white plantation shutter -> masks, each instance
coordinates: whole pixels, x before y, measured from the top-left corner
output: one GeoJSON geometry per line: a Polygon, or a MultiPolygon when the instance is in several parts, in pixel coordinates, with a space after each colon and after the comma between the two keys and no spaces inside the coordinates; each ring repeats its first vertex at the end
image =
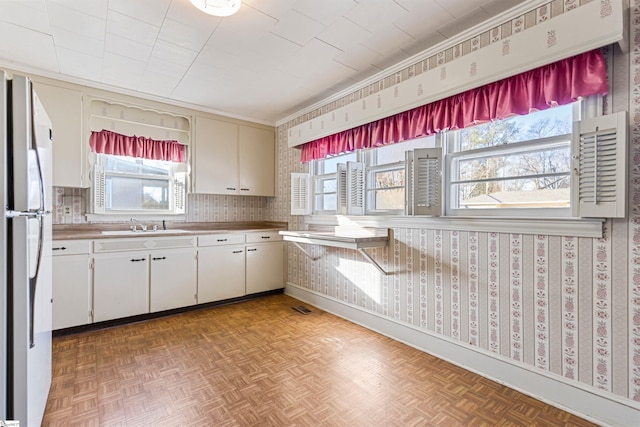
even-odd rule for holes
{"type": "Polygon", "coordinates": [[[407,215],[421,215],[440,216],[442,207],[442,187],[441,183],[442,169],[442,152],[441,148],[423,148],[407,152],[405,167],[405,179],[406,185],[405,192],[407,215]]]}
{"type": "Polygon", "coordinates": [[[626,216],[627,144],[626,136],[627,122],[627,115],[625,111],[620,113],[583,120],[575,126],[572,144],[573,163],[572,198],[572,205],[575,216],[584,217],[596,217],[619,218],[626,216]]]}
{"type": "Polygon", "coordinates": [[[347,193],[348,193],[347,188],[347,165],[344,163],[338,163],[336,166],[336,178],[337,202],[336,213],[340,215],[347,214],[347,208],[348,204],[347,193]]]}
{"type": "Polygon", "coordinates": [[[364,215],[365,208],[364,205],[364,164],[359,162],[347,162],[346,172],[347,178],[347,215],[364,215]]]}
{"type": "Polygon", "coordinates": [[[307,215],[311,213],[310,182],[309,174],[305,173],[291,173],[291,215],[307,215]]]}
{"type": "Polygon", "coordinates": [[[174,186],[173,190],[174,200],[174,214],[182,214],[186,213],[186,178],[187,174],[183,172],[175,174],[174,186]]]}
{"type": "Polygon", "coordinates": [[[95,164],[93,168],[92,178],[93,180],[92,197],[92,201],[93,213],[105,213],[105,175],[104,171],[103,166],[99,164],[95,164]]]}

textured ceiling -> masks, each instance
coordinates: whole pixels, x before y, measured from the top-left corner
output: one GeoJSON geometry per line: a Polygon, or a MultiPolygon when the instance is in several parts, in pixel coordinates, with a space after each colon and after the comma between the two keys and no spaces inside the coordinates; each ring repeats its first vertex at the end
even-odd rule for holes
{"type": "Polygon", "coordinates": [[[176,103],[182,103],[223,114],[271,124],[447,39],[524,1],[504,0],[244,0],[240,11],[231,17],[219,18],[201,13],[186,0],[0,0],[0,67],[61,79],[176,103]]]}

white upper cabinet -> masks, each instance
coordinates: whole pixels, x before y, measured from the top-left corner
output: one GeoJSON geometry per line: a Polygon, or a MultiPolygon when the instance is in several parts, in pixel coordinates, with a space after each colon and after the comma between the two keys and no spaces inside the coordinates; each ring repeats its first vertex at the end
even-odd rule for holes
{"type": "Polygon", "coordinates": [[[81,91],[42,83],[34,82],[34,88],[52,122],[53,128],[53,154],[52,158],[53,170],[53,186],[62,187],[74,187],[78,188],[89,187],[87,156],[88,141],[83,141],[82,123],[83,119],[83,95],[81,91]]]}
{"type": "Polygon", "coordinates": [[[264,129],[240,126],[239,131],[239,180],[240,194],[244,194],[260,196],[275,196],[275,140],[273,131],[264,129]]]}
{"type": "Polygon", "coordinates": [[[238,164],[237,144],[238,134],[238,125],[203,117],[195,117],[195,124],[193,167],[193,184],[195,193],[216,194],[236,194],[238,190],[237,176],[238,164]]]}
{"type": "Polygon", "coordinates": [[[275,142],[274,131],[260,128],[256,128],[204,117],[199,116],[195,117],[194,136],[193,173],[193,193],[264,196],[275,196],[275,142]]]}

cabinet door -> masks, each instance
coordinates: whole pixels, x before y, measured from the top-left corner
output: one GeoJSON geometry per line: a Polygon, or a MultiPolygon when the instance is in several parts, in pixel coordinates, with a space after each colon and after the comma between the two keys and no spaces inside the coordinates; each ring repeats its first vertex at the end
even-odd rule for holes
{"type": "Polygon", "coordinates": [[[149,253],[145,252],[127,252],[95,255],[94,262],[94,321],[96,322],[147,313],[149,312],[149,253]]]}
{"type": "Polygon", "coordinates": [[[238,190],[238,125],[203,117],[195,117],[195,134],[193,163],[194,167],[194,192],[209,194],[236,194],[238,190]]]}
{"type": "Polygon", "coordinates": [[[52,185],[60,187],[89,187],[87,172],[87,149],[88,143],[83,143],[82,122],[83,113],[82,108],[82,92],[75,90],[34,82],[34,89],[42,102],[52,122],[52,133],[53,137],[52,152],[52,185]]]}
{"type": "Polygon", "coordinates": [[[245,295],[245,252],[244,245],[224,245],[199,248],[198,263],[198,303],[203,303],[228,299],[238,297],[245,295]]]}
{"type": "Polygon", "coordinates": [[[239,171],[240,195],[268,196],[275,196],[275,138],[274,131],[244,126],[239,126],[239,171]]]}
{"type": "Polygon", "coordinates": [[[53,330],[87,324],[91,322],[90,312],[91,308],[91,277],[89,263],[90,259],[88,254],[79,254],[75,255],[54,256],[52,261],[53,305],[53,330]]]}
{"type": "Polygon", "coordinates": [[[196,252],[194,248],[166,250],[152,252],[150,256],[150,311],[154,312],[192,305],[196,304],[196,252]]]}
{"type": "Polygon", "coordinates": [[[284,276],[283,272],[284,260],[284,242],[274,242],[261,244],[247,245],[246,250],[246,293],[250,294],[283,288],[284,286],[284,276]]]}

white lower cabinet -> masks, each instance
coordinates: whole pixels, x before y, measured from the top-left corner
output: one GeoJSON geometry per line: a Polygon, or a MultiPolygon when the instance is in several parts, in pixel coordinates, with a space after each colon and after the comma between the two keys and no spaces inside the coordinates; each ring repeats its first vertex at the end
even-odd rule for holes
{"type": "Polygon", "coordinates": [[[147,313],[149,312],[149,251],[132,251],[118,253],[96,254],[94,258],[94,321],[98,322],[147,313]]]}
{"type": "Polygon", "coordinates": [[[283,288],[284,284],[284,244],[277,232],[226,233],[198,236],[107,239],[76,241],[53,241],[53,329],[61,329],[96,322],[105,321],[233,298],[283,288]]]}
{"type": "Polygon", "coordinates": [[[188,306],[196,304],[197,283],[196,278],[196,252],[194,248],[177,249],[156,251],[150,254],[150,311],[154,312],[188,306]]]}
{"type": "Polygon", "coordinates": [[[279,289],[284,287],[283,265],[284,259],[284,242],[273,242],[248,245],[246,249],[246,293],[250,294],[279,289]]]}
{"type": "Polygon", "coordinates": [[[132,238],[96,240],[94,246],[94,322],[102,321],[193,305],[196,301],[196,261],[195,236],[184,237],[132,238]]]}
{"type": "Polygon", "coordinates": [[[199,248],[198,263],[198,303],[203,303],[239,297],[245,295],[245,249],[243,244],[239,245],[229,245],[206,247],[199,248]]]}
{"type": "Polygon", "coordinates": [[[52,325],[54,330],[87,324],[91,322],[92,292],[90,268],[90,241],[53,241],[52,279],[53,289],[52,325]]]}
{"type": "Polygon", "coordinates": [[[198,240],[198,303],[217,301],[284,288],[284,244],[281,237],[277,231],[261,232],[236,233],[200,236],[198,240]]]}
{"type": "Polygon", "coordinates": [[[265,232],[247,233],[246,260],[246,293],[251,294],[284,288],[284,243],[278,232],[265,232]]]}

